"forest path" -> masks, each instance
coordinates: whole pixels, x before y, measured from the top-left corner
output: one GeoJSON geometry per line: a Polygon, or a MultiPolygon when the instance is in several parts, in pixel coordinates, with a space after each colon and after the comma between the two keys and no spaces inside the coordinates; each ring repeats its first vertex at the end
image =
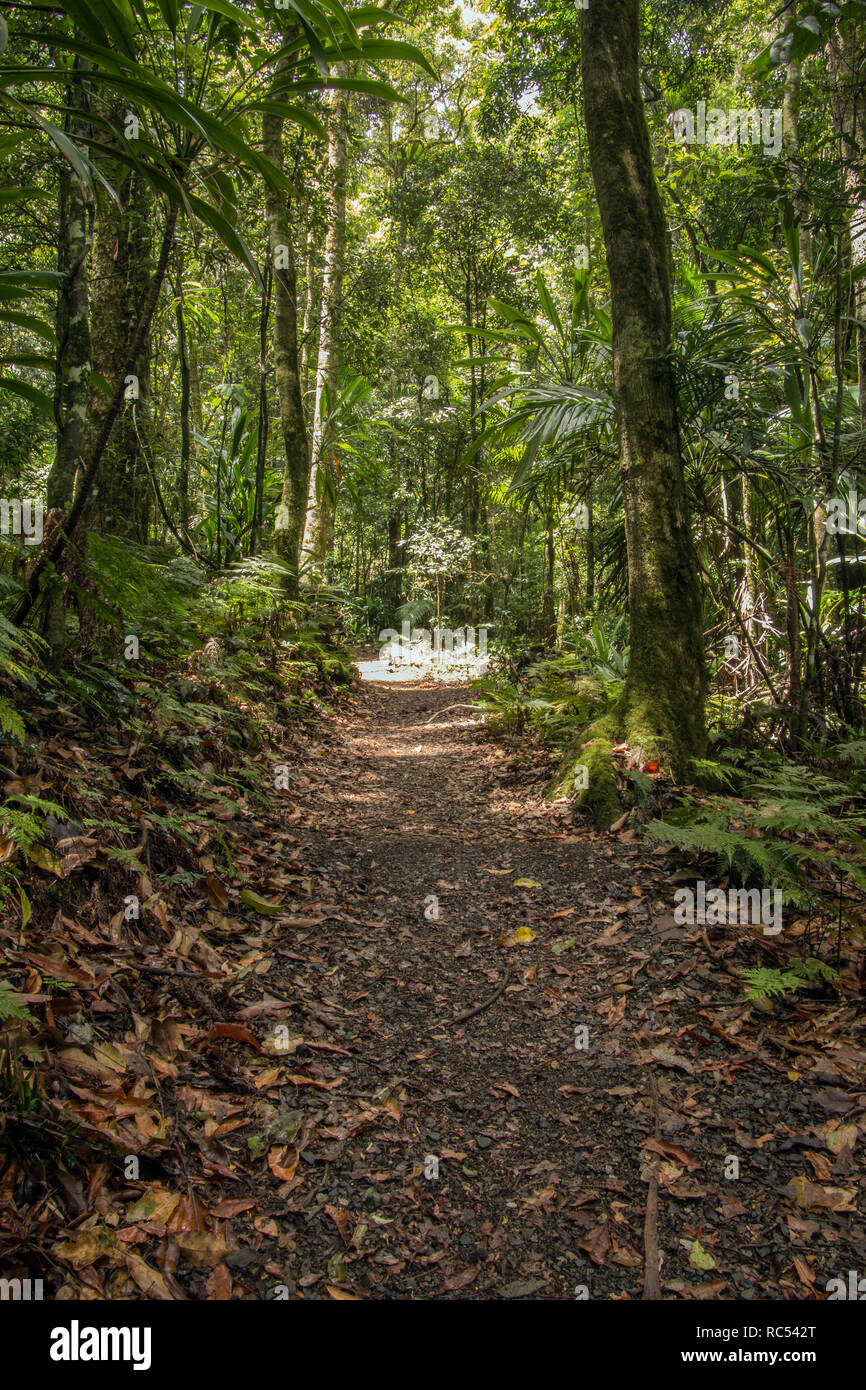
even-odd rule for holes
{"type": "MultiPolygon", "coordinates": [[[[643,1288],[647,1160],[661,1166],[660,1236],[665,1297],[803,1297],[789,1244],[810,1226],[779,1187],[803,1170],[802,1154],[780,1142],[806,1125],[804,1111],[825,1119],[853,1104],[822,1075],[824,1111],[782,1051],[741,1030],[742,986],[695,929],[676,925],[660,897],[670,861],[629,832],[616,838],[576,829],[566,806],[544,804],[539,772],[515,770],[513,756],[463,710],[445,708],[468,698],[461,686],[366,683],[350,710],[330,722],[325,740],[306,760],[293,823],[306,842],[298,853],[318,879],[311,905],[279,945],[263,989],[273,982],[292,1000],[292,1027],[302,1026],[304,1042],[292,1059],[300,1153],[272,1151],[271,1171],[289,1174],[272,1207],[279,1228],[289,1216],[298,1290],[308,1296],[413,1297],[576,1297],[640,1297],[643,1288]],[[729,1154],[740,1157],[740,1180],[724,1176],[729,1154]],[[480,1004],[489,1006],[461,1022],[458,1016],[480,1004]],[[642,1151],[656,1133],[655,1157],[642,1151]]],[[[857,1248],[849,1218],[822,1211],[826,1239],[857,1248]]]]}

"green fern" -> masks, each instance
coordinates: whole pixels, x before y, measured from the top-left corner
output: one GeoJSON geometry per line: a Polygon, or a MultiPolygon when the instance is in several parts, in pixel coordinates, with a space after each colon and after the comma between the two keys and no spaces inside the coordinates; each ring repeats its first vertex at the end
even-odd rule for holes
{"type": "Polygon", "coordinates": [[[12,1019],[27,1023],[33,1023],[37,1021],[25,1006],[20,1003],[11,987],[7,982],[0,980],[0,1025],[12,1019]]]}
{"type": "Polygon", "coordinates": [[[751,777],[738,796],[686,797],[666,819],[652,821],[646,829],[651,838],[676,847],[689,856],[714,854],[718,876],[729,874],[743,884],[780,889],[785,903],[808,909],[838,907],[838,883],[847,875],[861,892],[866,892],[866,842],[859,799],[849,786],[798,764],[784,764],[751,777]]]}
{"type": "Polygon", "coordinates": [[[23,743],[26,736],[26,731],[23,719],[17,710],[5,699],[0,699],[0,730],[3,734],[14,738],[23,743]]]}
{"type": "Polygon", "coordinates": [[[817,958],[811,957],[804,961],[796,959],[790,967],[784,970],[766,967],[752,968],[743,971],[743,979],[749,986],[745,996],[747,1000],[763,1000],[772,997],[795,993],[800,990],[835,978],[838,972],[817,958]]]}

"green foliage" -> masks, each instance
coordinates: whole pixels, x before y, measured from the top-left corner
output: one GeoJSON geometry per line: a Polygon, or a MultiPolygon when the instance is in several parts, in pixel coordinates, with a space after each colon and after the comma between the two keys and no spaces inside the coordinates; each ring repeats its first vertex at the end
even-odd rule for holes
{"type": "Polygon", "coordinates": [[[491,728],[495,731],[521,730],[528,725],[542,740],[560,746],[570,739],[575,729],[587,723],[605,709],[611,698],[611,688],[577,657],[569,654],[530,664],[522,679],[508,679],[505,673],[477,684],[477,707],[489,716],[491,728]]]}
{"type": "Polygon", "coordinates": [[[628,633],[628,617],[621,615],[593,618],[586,630],[576,629],[575,642],[578,654],[588,660],[590,667],[599,678],[608,682],[624,680],[628,669],[630,648],[626,641],[628,633]]]}
{"type": "Polygon", "coordinates": [[[39,820],[39,812],[44,816],[52,815],[63,821],[66,814],[63,808],[55,802],[32,795],[20,793],[13,793],[7,797],[0,810],[0,820],[2,820],[3,833],[27,854],[33,846],[41,840],[44,834],[44,821],[39,820]],[[19,805],[25,809],[18,809],[19,805]]]}
{"type": "Polygon", "coordinates": [[[11,986],[5,980],[0,980],[0,1026],[11,1020],[32,1024],[37,1021],[27,1008],[19,1002],[11,986]]]}
{"type": "Polygon", "coordinates": [[[739,796],[686,797],[665,819],[650,822],[646,830],[652,839],[674,846],[689,856],[713,855],[717,874],[732,874],[742,885],[781,889],[784,903],[833,915],[839,910],[855,919],[851,901],[839,898],[840,882],[847,882],[859,896],[866,892],[866,843],[862,834],[863,814],[850,787],[798,764],[783,763],[775,770],[749,774],[739,796]]]}
{"type": "Polygon", "coordinates": [[[744,981],[749,985],[745,998],[749,1000],[765,1000],[772,997],[795,993],[837,978],[837,971],[819,959],[811,957],[805,960],[795,959],[787,969],[759,967],[745,969],[742,973],[744,981]]]}

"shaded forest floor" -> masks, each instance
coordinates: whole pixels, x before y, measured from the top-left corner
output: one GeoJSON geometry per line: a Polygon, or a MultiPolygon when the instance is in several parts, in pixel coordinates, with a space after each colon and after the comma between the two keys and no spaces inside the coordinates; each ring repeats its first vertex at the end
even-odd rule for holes
{"type": "Polygon", "coordinates": [[[633,831],[598,836],[574,820],[570,806],[542,800],[548,769],[542,751],[493,741],[470,715],[462,686],[371,682],[343,709],[282,747],[291,778],[270,815],[251,810],[223,820],[234,879],[203,836],[186,865],[197,875],[187,891],[165,890],[162,929],[133,922],[109,929],[93,875],[88,899],[24,943],[5,930],[6,957],[30,968],[31,1006],[37,1008],[45,975],[61,980],[82,1007],[53,1012],[43,1062],[45,1106],[7,1122],[0,1191],[3,1270],[45,1277],[48,1296],[66,1298],[641,1298],[646,1254],[659,1245],[663,1298],[823,1298],[826,1280],[862,1266],[866,1093],[862,1003],[833,994],[759,1007],[745,1003],[736,965],[755,963],[755,944],[724,930],[675,925],[670,906],[680,857],[642,843],[633,831]],[[646,1218],[649,1184],[658,1194],[658,1220],[646,1218]]]}

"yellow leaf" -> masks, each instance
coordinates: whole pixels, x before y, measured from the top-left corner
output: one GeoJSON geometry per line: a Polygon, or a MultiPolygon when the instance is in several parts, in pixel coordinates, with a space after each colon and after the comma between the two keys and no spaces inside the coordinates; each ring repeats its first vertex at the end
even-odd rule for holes
{"type": "Polygon", "coordinates": [[[825,1134],[827,1147],[835,1154],[839,1154],[844,1147],[854,1148],[859,1133],[858,1126],[851,1124],[845,1124],[825,1134]]]}
{"type": "Polygon", "coordinates": [[[540,888],[542,885],[538,882],[530,878],[521,878],[513,881],[513,886],[523,888],[540,888]]]}
{"type": "Polygon", "coordinates": [[[125,1220],[129,1223],[145,1221],[167,1222],[176,1209],[180,1199],[178,1195],[162,1188],[156,1188],[144,1195],[126,1209],[125,1220]]]}
{"type": "Polygon", "coordinates": [[[689,1260],[693,1267],[703,1270],[710,1270],[716,1268],[716,1262],[710,1253],[705,1251],[698,1240],[695,1240],[690,1249],[689,1256],[689,1260]]]}
{"type": "Polygon", "coordinates": [[[246,906],[251,908],[262,915],[271,916],[276,915],[283,910],[283,905],[269,901],[250,889],[242,889],[239,895],[240,901],[246,906]]]}
{"type": "Polygon", "coordinates": [[[537,934],[532,931],[528,926],[520,926],[513,934],[515,942],[520,943],[530,942],[537,939],[537,934]]]}
{"type": "Polygon", "coordinates": [[[40,868],[52,873],[61,878],[65,876],[61,861],[45,847],[38,844],[30,845],[27,852],[29,859],[40,868]]]}

